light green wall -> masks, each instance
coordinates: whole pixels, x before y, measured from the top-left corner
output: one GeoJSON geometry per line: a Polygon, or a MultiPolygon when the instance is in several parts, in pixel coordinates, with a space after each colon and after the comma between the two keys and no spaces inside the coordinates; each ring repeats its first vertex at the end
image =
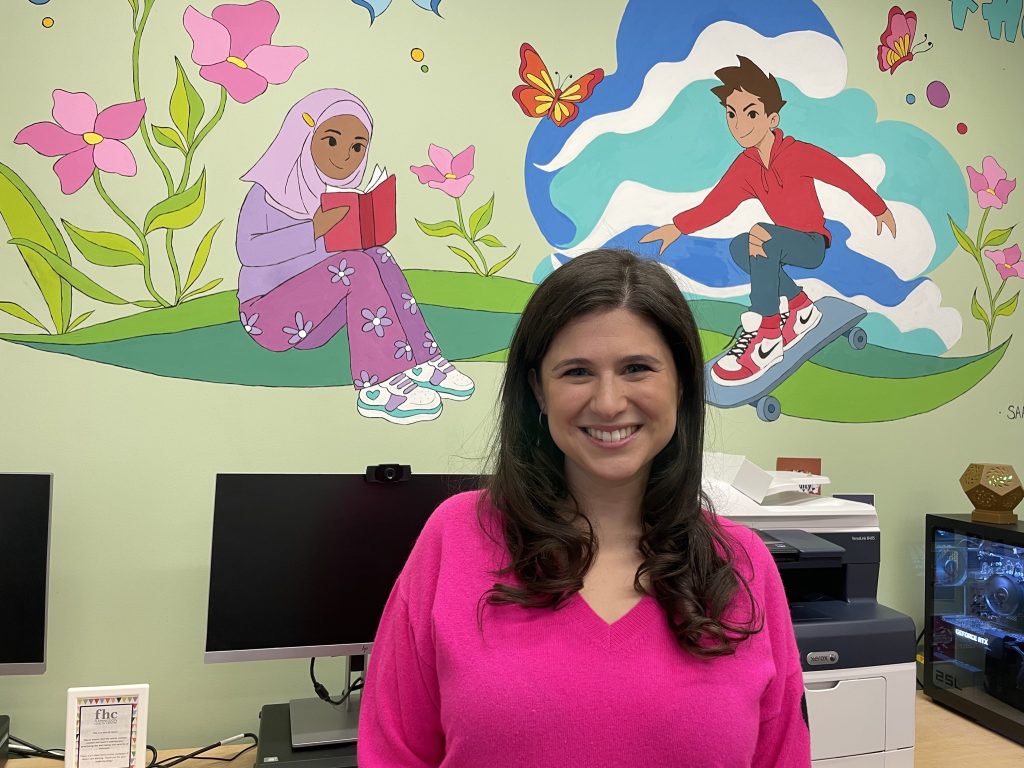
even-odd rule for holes
{"type": "MultiPolygon", "coordinates": [[[[0,678],[0,710],[12,713],[15,734],[48,746],[62,744],[65,695],[68,686],[147,682],[151,684],[150,742],[160,746],[202,744],[255,727],[259,705],[310,694],[305,661],[202,664],[213,489],[216,472],[350,472],[380,461],[402,461],[423,472],[472,471],[481,466],[493,422],[498,364],[467,364],[479,391],[469,402],[450,405],[441,419],[402,429],[356,416],[352,388],[303,390],[235,387],[160,378],[0,342],[0,470],[54,473],[48,672],[41,677],[0,678]]],[[[235,180],[275,133],[285,112],[297,98],[318,87],[341,86],[365,98],[377,123],[371,160],[385,159],[394,171],[425,162],[429,141],[455,149],[477,144],[475,194],[497,190],[495,230],[523,242],[522,256],[504,273],[525,280],[548,249],[531,217],[523,195],[522,162],[532,127],[511,101],[519,43],[527,39],[561,71],[614,70],[614,38],[623,0],[493,2],[489,0],[445,0],[443,21],[400,0],[368,30],[365,12],[343,0],[277,0],[283,16],[274,43],[302,43],[311,54],[292,79],[245,106],[233,104],[203,153],[211,182],[208,208],[231,218],[246,188],[235,180]],[[413,46],[424,49],[430,72],[424,76],[407,55],[413,46]]],[[[1024,421],[1006,419],[1007,403],[1024,404],[1024,351],[1016,338],[997,370],[968,394],[932,413],[888,424],[838,425],[790,419],[764,425],[750,409],[711,412],[708,448],[743,453],[769,467],[777,455],[820,455],[835,491],[875,491],[884,536],[880,599],[921,621],[923,592],[923,515],[969,511],[956,480],[970,461],[1005,461],[1024,469],[1024,421]]],[[[911,120],[943,141],[962,167],[992,153],[1013,175],[1024,175],[1019,84],[1024,73],[1024,42],[992,41],[979,11],[960,33],[951,27],[948,0],[922,0],[916,9],[936,50],[889,75],[878,71],[874,52],[890,5],[879,0],[821,2],[848,53],[849,85],[872,92],[882,119],[911,120]],[[924,101],[924,86],[932,79],[945,80],[954,96],[949,108],[937,111],[924,101]],[[952,128],[961,118],[971,127],[962,138],[952,128]],[[903,101],[907,91],[919,96],[913,109],[903,101]]],[[[0,137],[11,137],[27,123],[48,119],[53,88],[89,91],[101,105],[129,100],[130,19],[123,0],[51,3],[44,8],[58,23],[44,31],[37,7],[5,0],[0,137]]],[[[184,0],[159,0],[147,37],[143,76],[152,114],[164,114],[175,54],[186,60],[191,46],[180,24],[184,0]]],[[[69,199],[61,195],[46,160],[4,138],[0,158],[23,173],[53,212],[99,230],[110,219],[89,187],[69,199]]],[[[944,295],[966,318],[963,338],[950,354],[973,354],[984,349],[982,325],[969,317],[968,294],[979,278],[972,260],[960,252],[933,274],[944,295]]],[[[405,227],[392,244],[404,267],[462,268],[440,245],[405,227]]],[[[16,252],[0,248],[0,299],[34,294],[16,252]]],[[[238,264],[224,237],[209,269],[232,280],[238,264]]],[[[447,199],[425,194],[416,197],[416,216],[448,216],[447,199]]],[[[999,220],[1007,225],[1023,218],[1024,190],[1017,190],[999,220]]],[[[110,192],[129,201],[136,182],[111,177],[110,192]]],[[[1020,312],[997,327],[997,339],[1024,330],[1020,312]]],[[[143,183],[159,188],[159,178],[137,148],[143,183]]],[[[338,687],[341,675],[326,661],[320,667],[329,687],[338,687]]],[[[112,273],[109,286],[135,287],[135,279],[112,273]]],[[[0,331],[24,331],[18,322],[0,316],[0,331]]],[[[17,631],[16,618],[2,613],[2,631],[17,631]]],[[[216,3],[196,0],[195,6],[207,14],[216,3]]],[[[120,315],[100,306],[97,320],[120,315]]]]}

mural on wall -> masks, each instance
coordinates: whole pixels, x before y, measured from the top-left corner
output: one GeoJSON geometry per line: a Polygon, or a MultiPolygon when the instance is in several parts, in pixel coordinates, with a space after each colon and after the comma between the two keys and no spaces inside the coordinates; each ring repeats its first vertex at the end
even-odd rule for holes
{"type": "MultiPolygon", "coordinates": [[[[1024,4],[1016,0],[988,0],[982,9],[982,16],[987,23],[990,36],[993,40],[999,40],[1005,36],[1007,42],[1014,42],[1024,9],[1024,4]]],[[[953,26],[958,30],[964,29],[968,13],[974,14],[979,8],[978,0],[950,0],[950,8],[953,26]]]]}
{"type": "MultiPolygon", "coordinates": [[[[962,169],[939,140],[908,122],[879,121],[871,94],[846,87],[847,51],[821,10],[809,0],[775,6],[732,0],[713,3],[628,2],[618,27],[614,72],[597,67],[578,77],[553,72],[530,42],[518,45],[518,76],[505,119],[533,118],[534,129],[525,149],[525,193],[539,231],[552,248],[527,283],[498,273],[521,260],[520,237],[495,228],[496,199],[511,190],[474,177],[477,156],[510,150],[478,141],[460,150],[443,135],[424,136],[425,157],[370,163],[374,102],[390,93],[356,94],[294,77],[311,53],[301,40],[275,40],[281,12],[300,13],[294,6],[266,1],[218,4],[208,15],[182,3],[182,38],[169,97],[142,79],[147,24],[157,0],[128,0],[121,23],[134,44],[121,99],[100,109],[90,95],[52,85],[52,121],[26,114],[9,164],[0,163],[0,214],[37,295],[0,295],[0,311],[33,329],[31,333],[0,333],[0,340],[158,375],[222,383],[281,387],[355,386],[357,414],[401,425],[436,419],[448,401],[468,399],[476,388],[461,361],[502,361],[515,323],[536,282],[575,255],[603,245],[628,247],[665,263],[695,307],[708,357],[709,402],[722,408],[751,404],[766,421],[786,415],[845,423],[893,420],[934,410],[967,392],[997,367],[1006,351],[1024,270],[1012,223],[997,219],[1016,183],[992,155],[962,169]],[[290,88],[288,112],[269,146],[252,147],[232,174],[213,179],[202,164],[208,136],[271,88],[290,88]],[[943,296],[931,275],[952,253],[971,255],[981,274],[968,295],[943,296]],[[110,228],[86,229],[59,206],[68,196],[93,194],[110,211],[110,228]],[[397,232],[411,233],[441,269],[403,269],[388,245],[397,232]],[[117,200],[104,183],[109,174],[131,177],[147,163],[163,182],[159,190],[140,182],[135,198],[117,200]],[[987,347],[972,355],[953,354],[967,309],[985,329],[987,347]],[[455,209],[437,222],[409,209],[432,196],[455,209]],[[215,212],[206,204],[209,186],[237,191],[234,205],[215,212]],[[236,252],[239,273],[215,274],[211,254],[236,252]],[[117,306],[124,316],[101,323],[92,318],[98,304],[117,306]],[[133,291],[108,275],[138,274],[133,291]],[[56,159],[53,176],[43,173],[39,155],[56,159]],[[234,247],[220,230],[238,220],[234,247]]],[[[877,76],[892,79],[932,43],[916,39],[919,13],[895,6],[878,21],[880,46],[848,55],[870,56],[877,76]]],[[[373,33],[382,33],[390,0],[338,2],[338,15],[368,12],[373,33]]],[[[940,110],[951,101],[947,85],[936,79],[926,89],[927,102],[940,110]]],[[[439,0],[412,0],[432,21],[440,21],[439,0]]],[[[516,49],[491,52],[515,75],[516,49]]],[[[408,54],[426,72],[422,48],[408,54]]]]}
{"type": "MultiPolygon", "coordinates": [[[[273,3],[221,4],[208,17],[189,5],[181,18],[200,78],[218,86],[220,104],[205,121],[208,105],[177,58],[177,78],[168,103],[169,125],[149,124],[139,82],[143,35],[156,0],[129,1],[134,45],[131,76],[136,99],[98,112],[90,96],[55,90],[53,120],[32,123],[14,141],[58,160],[54,169],[64,194],[75,194],[88,182],[133,237],[113,231],[89,231],[60,219],[65,232],[15,169],[0,163],[0,212],[49,312],[49,323],[15,300],[0,301],[0,310],[46,333],[1,335],[8,341],[156,374],[218,382],[278,386],[355,385],[357,413],[402,425],[439,417],[443,400],[465,400],[474,393],[473,381],[442,355],[442,349],[454,359],[499,359],[532,285],[494,276],[517,255],[488,230],[495,212],[494,194],[464,220],[460,202],[473,178],[474,146],[456,156],[433,144],[427,152],[432,165],[410,168],[422,183],[455,199],[459,222],[415,223],[430,237],[459,236],[477,257],[456,246],[447,247],[470,264],[474,274],[401,269],[386,245],[396,227],[395,177],[378,167],[364,180],[372,130],[370,111],[356,96],[336,88],[316,91],[294,105],[270,147],[242,179],[250,184],[237,217],[238,290],[213,291],[226,279],[221,276],[199,285],[223,219],[205,229],[185,277],[175,245],[206,212],[207,173],[192,170],[202,143],[223,117],[229,100],[243,105],[289,80],[308,54],[305,48],[271,43],[281,16],[273,3]],[[136,174],[135,157],[126,142],[135,136],[166,182],[166,195],[138,222],[105,191],[102,173],[136,174]],[[91,267],[140,266],[146,297],[125,298],[103,286],[103,275],[73,258],[63,232],[91,267]],[[148,310],[90,327],[91,310],[72,317],[73,301],[81,299],[148,310]],[[158,288],[151,274],[159,236],[173,277],[173,290],[158,288]],[[500,254],[491,265],[481,249],[494,249],[500,254]],[[180,174],[174,173],[168,154],[180,162],[180,174]],[[387,218],[393,230],[381,234],[387,218]],[[473,278],[492,278],[477,286],[473,278]]],[[[356,2],[377,17],[389,4],[356,2]]],[[[437,12],[438,2],[417,5],[437,12]]]]}
{"type": "Polygon", "coordinates": [[[461,199],[474,179],[471,172],[474,166],[475,146],[471,145],[455,155],[447,149],[430,143],[427,153],[431,164],[420,166],[410,166],[420,183],[440,191],[454,199],[458,221],[449,219],[433,223],[426,223],[415,218],[416,224],[423,233],[431,237],[440,238],[458,236],[474,251],[475,257],[464,249],[448,244],[449,250],[467,263],[477,275],[488,277],[497,274],[513,260],[519,251],[519,245],[491,266],[479,245],[489,248],[505,248],[500,239],[483,231],[490,225],[494,214],[495,200],[494,194],[469,216],[467,227],[462,208],[461,199]]]}
{"type": "MultiPolygon", "coordinates": [[[[126,299],[110,291],[88,273],[74,266],[64,237],[37,196],[13,169],[0,163],[0,212],[48,308],[53,332],[64,335],[85,321],[91,312],[71,320],[72,290],[98,302],[151,309],[176,307],[220,285],[222,276],[195,288],[205,268],[221,221],[211,226],[199,240],[184,281],[174,242],[177,234],[195,225],[204,212],[206,195],[205,169],[193,180],[193,163],[200,146],[224,115],[229,97],[242,105],[264,93],[270,83],[285,83],[308,54],[302,47],[270,44],[279,19],[276,7],[264,0],[245,6],[221,5],[207,18],[189,5],[182,20],[194,44],[192,56],[202,78],[220,86],[217,110],[203,123],[207,106],[176,58],[177,77],[167,107],[172,126],[148,125],[145,119],[147,107],[140,88],[140,54],[143,35],[154,1],[130,2],[135,43],[131,63],[135,101],[112,105],[99,113],[91,95],[57,89],[53,93],[53,122],[39,121],[19,131],[13,143],[27,145],[42,155],[59,158],[53,166],[64,195],[73,195],[91,180],[98,195],[135,239],[110,231],[88,231],[61,218],[66,234],[88,263],[103,267],[140,266],[147,299],[126,299]],[[162,198],[152,205],[141,223],[129,216],[104,188],[102,172],[133,176],[138,172],[135,158],[125,141],[139,133],[149,158],[159,170],[165,184],[162,198]],[[163,249],[173,277],[173,294],[159,291],[152,280],[153,252],[149,238],[163,229],[163,249]],[[153,144],[165,147],[182,165],[176,180],[169,162],[153,144]]],[[[1,309],[43,330],[51,329],[20,304],[5,301],[1,309]]]]}
{"type": "Polygon", "coordinates": [[[747,274],[750,284],[750,310],[740,315],[741,327],[734,345],[709,367],[710,380],[723,387],[741,387],[760,379],[774,366],[790,367],[804,358],[794,350],[784,362],[784,351],[805,348],[817,334],[810,333],[820,325],[827,329],[821,341],[827,344],[847,328],[835,317],[848,317],[853,310],[849,302],[839,300],[834,313],[815,304],[782,267],[792,265],[811,271],[822,264],[831,239],[813,183],[821,180],[847,193],[875,218],[879,236],[885,226],[895,239],[896,222],[886,203],[851,168],[825,150],[782,134],[779,113],[785,104],[777,81],[748,59],[738,55],[739,65],[715,71],[722,84],[712,89],[724,108],[728,130],[743,150],[700,204],[677,214],[672,221],[642,236],[640,243],[660,242],[659,256],[683,234],[692,234],[720,222],[746,200],[757,199],[772,221],[759,222],[731,239],[728,249],[737,266],[747,274]]]}
{"type": "Polygon", "coordinates": [[[1007,173],[992,156],[985,156],[980,172],[970,165],[966,167],[971,189],[975,194],[978,206],[983,212],[976,237],[973,241],[950,215],[949,224],[960,247],[974,258],[981,275],[988,305],[984,306],[978,301],[976,288],[971,299],[971,315],[985,325],[987,348],[991,349],[995,323],[1000,316],[1010,317],[1016,312],[1020,290],[1004,301],[999,301],[1010,278],[1024,278],[1024,264],[1021,260],[1021,250],[1018,243],[1002,249],[993,247],[1004,245],[1008,240],[1014,228],[993,228],[986,232],[985,226],[992,209],[1002,209],[1016,185],[1016,180],[1007,179],[1007,173]],[[982,253],[993,263],[999,279],[998,285],[994,293],[989,275],[982,253]]]}
{"type": "Polygon", "coordinates": [[[524,42],[520,49],[520,59],[519,76],[523,83],[513,88],[512,95],[526,116],[534,118],[549,117],[554,124],[561,127],[575,119],[579,113],[579,104],[586,100],[604,77],[603,69],[597,68],[575,79],[570,75],[556,83],[557,71],[554,78],[533,46],[524,42]]]}
{"type": "MultiPolygon", "coordinates": [[[[865,91],[846,89],[846,50],[818,6],[808,1],[769,6],[742,2],[661,5],[633,2],[626,8],[617,39],[617,69],[588,100],[586,118],[561,128],[539,124],[528,146],[525,168],[528,198],[539,227],[556,251],[535,270],[537,280],[575,255],[604,245],[634,248],[667,264],[694,305],[708,351],[717,359],[722,352],[746,352],[752,338],[744,320],[749,294],[762,292],[745,267],[768,268],[770,288],[760,300],[762,318],[772,311],[767,293],[789,299],[801,293],[838,311],[844,336],[816,350],[772,369],[756,388],[753,381],[738,387],[722,381],[742,367],[732,363],[709,370],[710,402],[729,407],[750,403],[768,421],[783,413],[807,418],[847,422],[893,420],[932,410],[967,392],[1000,362],[1009,340],[976,355],[955,358],[946,354],[963,332],[960,312],[947,305],[930,275],[959,244],[949,223],[968,219],[967,193],[962,173],[942,143],[909,123],[877,122],[875,104],[865,91]],[[827,149],[813,160],[813,175],[828,182],[806,190],[804,210],[815,210],[817,197],[831,241],[820,262],[797,255],[779,287],[767,242],[790,254],[796,249],[778,241],[778,211],[763,202],[771,189],[797,195],[793,183],[785,190],[786,169],[771,158],[750,158],[753,181],[737,180],[736,193],[723,203],[719,182],[737,173],[728,102],[724,129],[716,73],[737,64],[737,54],[779,81],[787,129],[803,146],[827,149]],[[712,207],[716,214],[670,226],[676,237],[655,230],[681,212],[712,207]],[[844,181],[837,184],[833,157],[840,159],[844,181]]],[[[887,39],[910,61],[914,14],[892,9],[887,39]]],[[[737,114],[750,102],[761,105],[758,120],[780,119],[759,98],[732,105],[737,114]]],[[[1015,252],[991,256],[1009,270],[1015,252]]],[[[783,300],[774,318],[794,320],[783,300]]],[[[787,140],[779,133],[776,152],[787,140]]]]}
{"type": "MultiPolygon", "coordinates": [[[[395,235],[395,180],[378,166],[364,192],[339,196],[331,190],[354,190],[364,177],[373,131],[373,120],[365,105],[355,95],[340,89],[323,89],[307,96],[292,107],[272,144],[242,179],[252,184],[238,216],[237,249],[242,266],[238,282],[240,318],[246,332],[262,347],[275,352],[320,348],[342,331],[347,335],[351,375],[358,393],[356,410],[362,415],[402,425],[437,418],[442,409],[442,399],[465,400],[474,393],[474,382],[444,357],[425,320],[406,277],[385,244],[395,235]]],[[[448,175],[457,180],[447,159],[448,175]]]]}
{"type": "MultiPolygon", "coordinates": [[[[369,13],[371,24],[382,14],[386,11],[393,0],[351,0],[354,4],[363,8],[369,13]]],[[[431,11],[440,17],[439,7],[442,0],[411,0],[415,5],[425,10],[431,11]]]]}
{"type": "Polygon", "coordinates": [[[898,6],[894,6],[889,11],[888,22],[885,30],[880,37],[880,43],[877,48],[878,65],[881,71],[888,71],[891,76],[901,64],[914,60],[915,55],[931,50],[933,46],[925,34],[920,42],[914,43],[917,26],[917,15],[912,11],[905,12],[898,6]]]}

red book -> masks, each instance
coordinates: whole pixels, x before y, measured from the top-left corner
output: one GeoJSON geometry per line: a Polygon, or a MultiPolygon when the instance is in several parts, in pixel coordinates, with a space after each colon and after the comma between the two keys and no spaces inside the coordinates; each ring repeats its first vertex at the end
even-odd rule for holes
{"type": "Polygon", "coordinates": [[[363,250],[388,243],[396,235],[396,180],[394,175],[390,175],[370,190],[363,193],[351,191],[326,192],[321,197],[321,207],[325,211],[344,206],[350,209],[343,219],[324,235],[325,249],[330,252],[353,250],[363,250]]]}

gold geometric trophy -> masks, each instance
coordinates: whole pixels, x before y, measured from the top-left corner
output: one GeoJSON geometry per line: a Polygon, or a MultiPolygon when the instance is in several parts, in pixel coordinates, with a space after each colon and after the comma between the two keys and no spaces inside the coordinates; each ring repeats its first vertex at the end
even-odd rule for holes
{"type": "Polygon", "coordinates": [[[1019,476],[1011,465],[971,463],[960,478],[961,487],[975,508],[972,514],[972,521],[1004,525],[1012,525],[1018,523],[1018,517],[1012,512],[1024,497],[1024,487],[1019,476]]]}

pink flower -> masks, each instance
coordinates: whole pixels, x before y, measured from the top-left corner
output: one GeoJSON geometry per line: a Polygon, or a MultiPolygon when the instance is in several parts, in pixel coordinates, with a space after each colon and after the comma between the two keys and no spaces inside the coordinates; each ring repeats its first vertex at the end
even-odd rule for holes
{"type": "Polygon", "coordinates": [[[146,110],[145,100],[115,104],[98,113],[95,101],[86,93],[58,90],[53,91],[53,122],[38,122],[23,128],[14,139],[16,144],[27,144],[40,154],[47,156],[61,156],[54,165],[54,170],[60,180],[62,192],[69,195],[79,190],[88,180],[95,169],[127,176],[135,176],[137,168],[133,154],[123,141],[136,133],[146,110]]]}
{"type": "Polygon", "coordinates": [[[979,172],[971,166],[967,166],[967,170],[971,188],[977,195],[979,206],[983,208],[994,208],[999,209],[1007,202],[1009,195],[1014,189],[1016,185],[1016,180],[1007,180],[1007,173],[992,156],[986,156],[983,161],[983,173],[979,172]]]}
{"type": "Polygon", "coordinates": [[[474,178],[470,173],[474,166],[475,148],[472,144],[454,157],[449,150],[430,143],[428,150],[428,157],[433,165],[410,166],[410,170],[416,175],[421,183],[435,189],[439,189],[454,198],[461,198],[474,178]]]}
{"type": "Polygon", "coordinates": [[[200,66],[200,76],[209,81],[223,86],[231,97],[241,103],[246,103],[265,92],[269,83],[280,84],[288,80],[297,66],[309,56],[303,47],[270,45],[271,38],[280,18],[276,7],[266,0],[259,0],[247,5],[223,4],[213,9],[211,18],[204,15],[190,5],[185,10],[183,23],[193,42],[192,60],[200,66]]]}
{"type": "Polygon", "coordinates": [[[1019,245],[1015,244],[1007,248],[999,250],[986,250],[984,255],[994,263],[998,272],[1003,280],[1013,277],[1024,278],[1024,263],[1021,259],[1021,249],[1019,245]]]}

